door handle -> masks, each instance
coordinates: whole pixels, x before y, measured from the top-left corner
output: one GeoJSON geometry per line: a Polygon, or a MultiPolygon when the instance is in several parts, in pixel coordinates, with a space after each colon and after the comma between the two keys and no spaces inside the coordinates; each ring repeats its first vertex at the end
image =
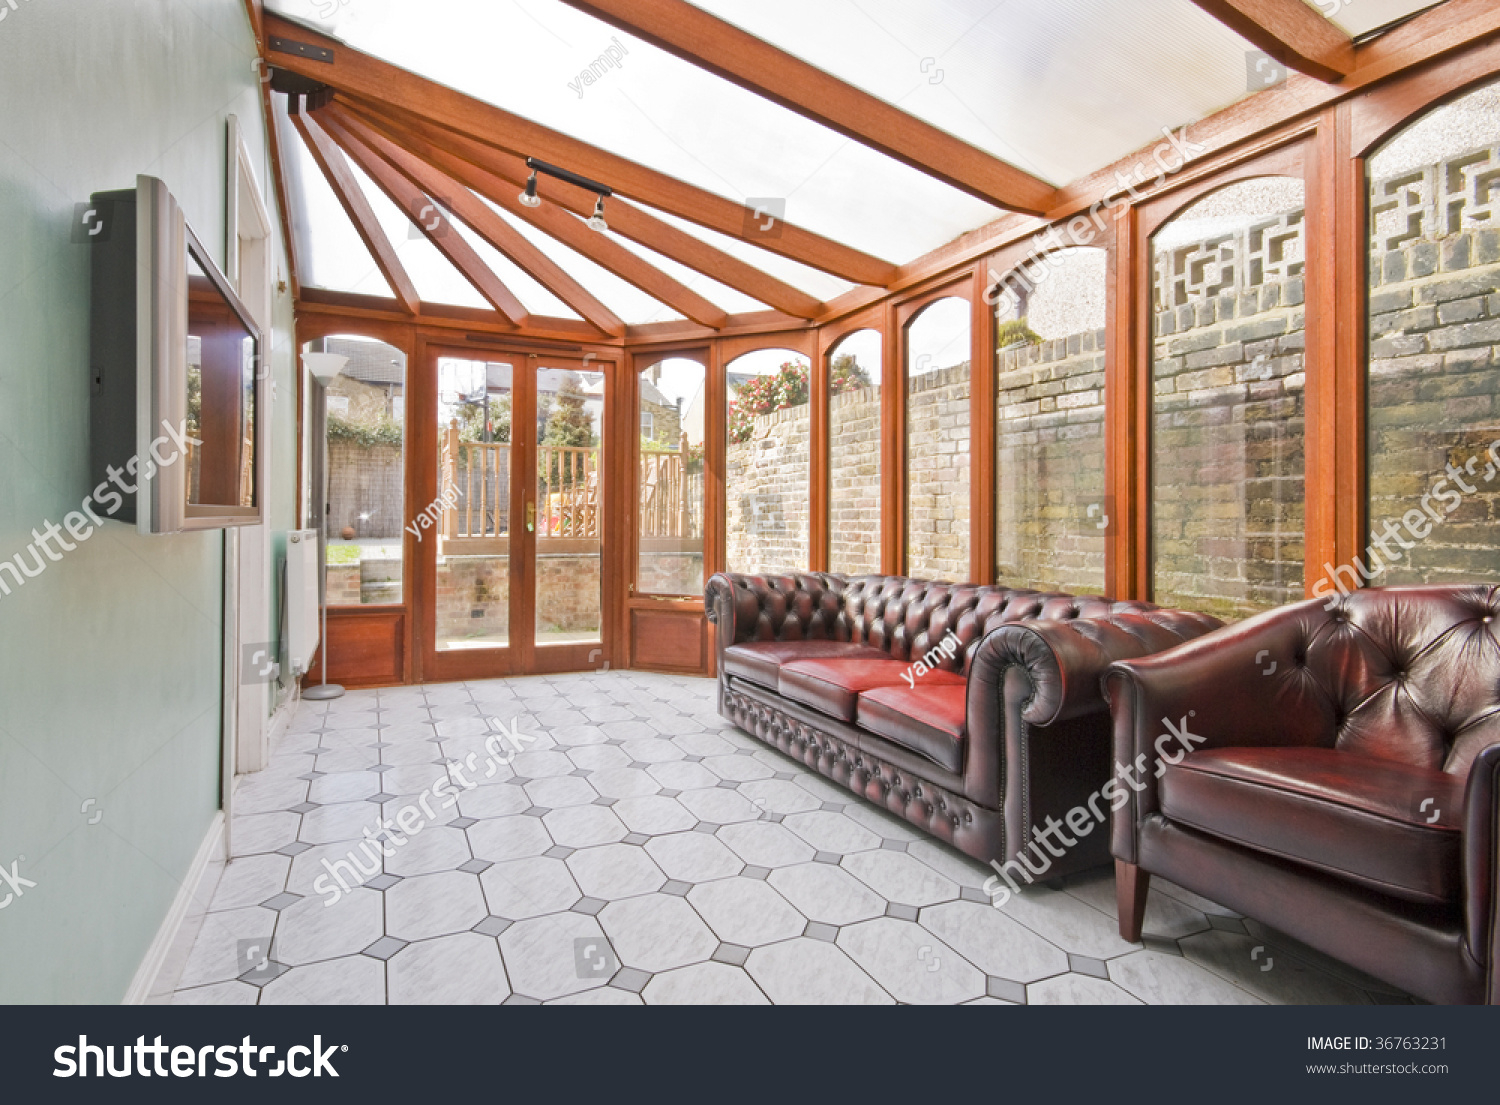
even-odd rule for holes
{"type": "Polygon", "coordinates": [[[526,527],[528,532],[535,533],[536,511],[536,502],[533,500],[527,502],[526,511],[526,527]]]}

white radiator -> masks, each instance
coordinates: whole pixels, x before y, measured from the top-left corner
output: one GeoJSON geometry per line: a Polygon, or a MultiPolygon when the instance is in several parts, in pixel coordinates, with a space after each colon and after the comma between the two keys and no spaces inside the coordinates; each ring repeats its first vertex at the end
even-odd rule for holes
{"type": "Polygon", "coordinates": [[[287,618],[288,654],[293,673],[299,676],[306,673],[319,644],[319,591],[320,583],[318,530],[314,529],[287,532],[287,618]]]}

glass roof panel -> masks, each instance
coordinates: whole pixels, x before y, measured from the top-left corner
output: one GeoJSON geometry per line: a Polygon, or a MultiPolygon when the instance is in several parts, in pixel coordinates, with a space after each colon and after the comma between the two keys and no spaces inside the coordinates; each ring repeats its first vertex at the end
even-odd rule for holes
{"type": "Polygon", "coordinates": [[[922,0],[820,0],[814,5],[801,0],[693,0],[696,5],[871,94],[1055,184],[1065,184],[1114,161],[1158,137],[1162,128],[1193,122],[1247,95],[1246,42],[1188,0],[922,0]]]}
{"type": "Polygon", "coordinates": [[[1387,26],[1433,6],[1441,0],[1313,0],[1313,5],[1334,23],[1351,36],[1358,37],[1387,26]]]}
{"type": "Polygon", "coordinates": [[[895,263],[902,263],[994,218],[999,210],[636,39],[621,33],[557,0],[427,0],[418,19],[404,0],[368,0],[334,6],[327,0],[282,0],[270,6],[296,18],[320,23],[352,46],[564,133],[738,202],[768,198],[785,200],[789,222],[895,263]]]}

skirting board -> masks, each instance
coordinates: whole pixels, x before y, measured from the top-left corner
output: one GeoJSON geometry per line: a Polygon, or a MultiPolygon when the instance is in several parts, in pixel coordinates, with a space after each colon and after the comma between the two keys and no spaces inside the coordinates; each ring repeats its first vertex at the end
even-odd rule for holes
{"type": "Polygon", "coordinates": [[[135,1005],[169,1002],[188,958],[225,864],[225,828],[223,811],[217,811],[169,910],[122,1000],[122,1004],[135,1005]]]}

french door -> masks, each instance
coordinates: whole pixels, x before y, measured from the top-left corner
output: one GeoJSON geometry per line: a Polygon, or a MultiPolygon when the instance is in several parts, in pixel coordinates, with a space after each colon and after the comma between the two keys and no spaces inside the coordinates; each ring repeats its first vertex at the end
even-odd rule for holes
{"type": "Polygon", "coordinates": [[[613,363],[535,353],[428,347],[425,406],[436,413],[435,453],[422,464],[410,533],[419,551],[422,576],[419,628],[423,680],[434,681],[602,668],[608,665],[616,591],[615,548],[606,546],[605,533],[619,533],[610,474],[617,449],[608,428],[615,384],[613,363]]]}

